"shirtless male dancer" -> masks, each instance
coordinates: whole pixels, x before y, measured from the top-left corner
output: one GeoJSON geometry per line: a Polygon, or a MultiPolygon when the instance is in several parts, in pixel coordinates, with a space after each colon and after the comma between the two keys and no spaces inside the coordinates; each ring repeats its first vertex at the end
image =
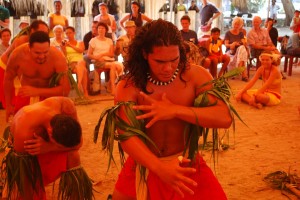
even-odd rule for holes
{"type": "MultiPolygon", "coordinates": [[[[208,98],[212,106],[204,107],[194,107],[194,100],[200,94],[211,88],[212,84],[200,88],[204,83],[211,81],[212,77],[205,69],[198,66],[188,64],[180,32],[172,23],[159,19],[144,25],[133,40],[129,48],[128,59],[125,69],[129,69],[125,78],[121,80],[117,86],[115,99],[116,103],[131,101],[136,104],[133,109],[142,111],[143,114],[136,116],[137,120],[145,120],[145,133],[156,145],[158,149],[148,142],[144,143],[137,135],[121,142],[122,148],[129,156],[118,178],[113,195],[114,200],[127,200],[140,199],[141,195],[145,199],[183,199],[194,200],[198,199],[207,200],[225,200],[226,196],[219,183],[198,152],[195,152],[197,158],[193,161],[186,158],[178,159],[178,155],[182,155],[186,140],[185,127],[190,124],[197,124],[204,127],[215,128],[229,128],[232,121],[229,110],[223,101],[209,94],[208,98]],[[136,178],[136,172],[137,164],[146,167],[149,173],[146,182],[147,189],[139,190],[142,180],[136,178]],[[140,194],[148,191],[148,194],[140,194]]],[[[124,121],[129,121],[128,117],[122,108],[118,113],[124,121]]],[[[124,133],[119,129],[120,134],[124,133]]]]}
{"type": "Polygon", "coordinates": [[[37,31],[30,35],[29,43],[26,43],[16,48],[11,54],[8,60],[7,67],[4,78],[4,87],[6,107],[6,120],[8,120],[9,116],[14,114],[22,107],[52,96],[68,96],[70,89],[70,85],[67,76],[68,67],[67,66],[66,60],[62,53],[50,44],[48,33],[37,31]],[[55,87],[49,87],[49,83],[55,74],[63,74],[55,87]],[[16,92],[15,102],[13,102],[13,96],[14,80],[17,76],[20,80],[19,88],[15,88],[16,92]]]}
{"type": "Polygon", "coordinates": [[[48,26],[44,21],[40,20],[36,20],[32,22],[30,26],[25,29],[27,30],[23,30],[16,36],[15,36],[11,42],[11,44],[7,50],[1,55],[0,62],[0,101],[1,101],[4,108],[6,107],[5,104],[4,93],[3,88],[4,74],[6,69],[7,63],[9,56],[15,48],[29,41],[29,37],[31,33],[38,31],[43,31],[47,33],[49,32],[49,30],[48,26]]]}
{"type": "MultiPolygon", "coordinates": [[[[11,130],[13,143],[13,147],[5,158],[7,169],[8,194],[10,198],[14,199],[15,195],[19,195],[24,199],[45,199],[45,195],[44,186],[54,181],[62,175],[72,171],[72,178],[76,170],[85,173],[82,167],[80,167],[80,158],[78,150],[82,144],[82,132],[81,127],[78,121],[77,112],[74,103],[69,98],[63,97],[50,97],[43,101],[31,105],[25,106],[16,113],[11,124],[11,130]],[[18,183],[17,188],[13,187],[14,183],[18,183]],[[8,176],[13,173],[16,176],[8,176]]],[[[92,187],[88,177],[84,178],[89,182],[80,182],[83,180],[76,176],[78,184],[89,184],[90,190],[82,192],[79,188],[85,188],[78,185],[78,189],[71,194],[72,199],[81,199],[75,196],[79,193],[84,194],[89,193],[90,197],[85,199],[92,199],[92,187]]],[[[68,184],[74,184],[74,182],[68,182],[68,184]]]]}

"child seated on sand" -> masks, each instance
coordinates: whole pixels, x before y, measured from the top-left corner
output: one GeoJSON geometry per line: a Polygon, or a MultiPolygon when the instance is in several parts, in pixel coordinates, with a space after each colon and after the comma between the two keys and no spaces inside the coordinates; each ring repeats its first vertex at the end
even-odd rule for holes
{"type": "Polygon", "coordinates": [[[260,109],[264,106],[271,106],[276,105],[280,103],[281,95],[281,91],[282,77],[280,72],[278,68],[275,64],[278,58],[276,54],[273,54],[268,51],[264,51],[259,57],[260,62],[261,60],[261,65],[256,72],[253,78],[245,86],[235,97],[237,101],[242,100],[250,105],[260,109]],[[262,87],[258,89],[251,89],[256,82],[262,76],[262,87]]]}

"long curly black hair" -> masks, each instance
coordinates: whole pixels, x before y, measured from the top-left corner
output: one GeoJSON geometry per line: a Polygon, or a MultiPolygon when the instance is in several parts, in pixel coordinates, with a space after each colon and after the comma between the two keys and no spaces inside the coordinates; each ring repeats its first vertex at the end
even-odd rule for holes
{"type": "Polygon", "coordinates": [[[178,68],[180,69],[180,79],[184,81],[182,78],[182,74],[186,71],[187,60],[183,41],[181,34],[176,26],[170,22],[161,19],[157,19],[147,23],[142,27],[138,30],[135,37],[131,43],[128,50],[128,60],[124,63],[125,67],[126,76],[127,80],[134,84],[138,88],[147,94],[151,93],[146,89],[147,81],[147,72],[149,72],[149,67],[148,60],[144,59],[143,52],[148,54],[153,52],[153,47],[159,46],[163,46],[178,45],[180,53],[180,59],[178,68]]]}

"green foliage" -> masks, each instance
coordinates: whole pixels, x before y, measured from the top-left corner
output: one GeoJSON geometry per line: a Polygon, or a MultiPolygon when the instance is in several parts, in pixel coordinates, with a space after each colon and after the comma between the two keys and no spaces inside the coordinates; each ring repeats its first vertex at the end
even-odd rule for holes
{"type": "Polygon", "coordinates": [[[266,2],[266,0],[252,0],[248,1],[248,8],[250,13],[257,13],[263,6],[266,2]]]}
{"type": "Polygon", "coordinates": [[[62,173],[60,181],[59,186],[58,200],[90,200],[94,199],[92,184],[92,182],[85,171],[82,167],[77,167],[72,169],[71,169],[63,173],[62,173]]]}

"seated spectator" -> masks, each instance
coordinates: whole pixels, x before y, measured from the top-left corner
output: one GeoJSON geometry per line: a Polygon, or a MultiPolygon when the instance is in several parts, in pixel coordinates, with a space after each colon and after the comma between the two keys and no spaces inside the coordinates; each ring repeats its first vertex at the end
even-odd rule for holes
{"type": "Polygon", "coordinates": [[[0,40],[1,38],[0,42],[1,40],[0,47],[0,55],[2,55],[10,45],[11,33],[10,29],[6,28],[5,28],[1,30],[0,33],[0,40]]]}
{"type": "Polygon", "coordinates": [[[278,68],[274,63],[276,63],[278,58],[278,54],[274,54],[270,51],[262,52],[259,58],[261,62],[261,65],[256,72],[254,76],[247,84],[235,97],[239,101],[243,101],[259,109],[265,106],[272,106],[276,105],[280,103],[281,95],[281,91],[282,77],[280,72],[278,68]],[[258,89],[251,89],[261,76],[263,82],[262,86],[258,89]]]}
{"type": "Polygon", "coordinates": [[[289,55],[296,56],[300,56],[300,32],[296,33],[294,33],[289,37],[287,45],[287,54],[289,55]]]}
{"type": "MultiPolygon", "coordinates": [[[[228,31],[225,34],[224,42],[225,44],[226,50],[226,54],[231,57],[230,58],[230,62],[228,66],[230,70],[237,67],[245,67],[245,69],[246,69],[247,59],[248,61],[248,55],[246,39],[244,33],[240,31],[240,30],[243,25],[243,19],[240,17],[235,17],[232,22],[232,28],[228,31]]],[[[248,81],[248,79],[246,71],[247,70],[244,70],[242,74],[242,80],[246,82],[248,81]]]]}
{"type": "Polygon", "coordinates": [[[278,35],[278,30],[274,27],[273,26],[277,21],[271,18],[267,18],[265,22],[265,28],[268,30],[270,38],[271,38],[272,42],[273,43],[275,47],[277,47],[278,35]]]}
{"type": "Polygon", "coordinates": [[[29,23],[27,20],[21,20],[18,27],[19,27],[20,30],[22,30],[28,27],[29,27],[30,24],[29,23]]]}
{"type": "Polygon", "coordinates": [[[99,3],[99,6],[98,4],[100,14],[94,17],[94,21],[96,21],[104,23],[108,26],[108,30],[106,34],[106,37],[108,37],[112,39],[114,41],[116,40],[116,36],[115,33],[117,29],[116,21],[115,20],[114,16],[108,13],[108,8],[107,4],[102,2],[103,3],[99,3]]]}
{"type": "Polygon", "coordinates": [[[121,54],[123,58],[124,61],[128,60],[127,59],[127,54],[129,45],[134,37],[135,37],[136,30],[136,26],[134,21],[127,21],[126,20],[125,25],[126,34],[119,37],[117,40],[115,52],[115,55],[118,56],[121,54]]]}
{"type": "Polygon", "coordinates": [[[213,77],[216,78],[217,74],[217,67],[218,63],[223,63],[222,66],[222,67],[218,75],[219,76],[223,75],[223,74],[227,68],[228,64],[229,64],[230,58],[228,55],[224,54],[223,55],[222,49],[223,41],[220,37],[220,29],[218,28],[213,28],[211,31],[211,36],[209,42],[209,57],[208,57],[211,61],[211,65],[210,72],[213,77]]]}
{"type": "Polygon", "coordinates": [[[84,96],[88,97],[87,84],[87,73],[86,64],[84,60],[83,59],[84,45],[82,41],[77,41],[75,38],[75,28],[70,26],[66,28],[65,32],[67,39],[62,41],[62,50],[67,59],[68,64],[69,68],[72,72],[77,74],[77,80],[78,88],[83,92],[84,96]]]}
{"type": "Polygon", "coordinates": [[[62,51],[62,42],[64,39],[64,31],[62,26],[60,25],[56,25],[53,29],[54,37],[50,39],[50,45],[54,46],[58,49],[62,51]]]}
{"type": "Polygon", "coordinates": [[[185,41],[189,41],[194,43],[194,44],[198,45],[198,41],[197,34],[195,31],[189,29],[190,23],[190,17],[188,15],[184,15],[183,17],[182,15],[180,22],[181,22],[182,30],[180,30],[182,36],[185,41]]]}
{"type": "Polygon", "coordinates": [[[117,76],[121,75],[123,71],[123,67],[121,63],[119,63],[115,62],[114,55],[114,50],[113,41],[109,38],[105,37],[106,32],[109,30],[107,25],[103,22],[99,22],[97,28],[98,32],[98,36],[95,37],[91,39],[89,45],[88,52],[87,54],[90,59],[94,60],[96,70],[107,69],[111,70],[110,71],[110,75],[111,93],[113,96],[115,93],[115,83],[117,76]]]}
{"type": "Polygon", "coordinates": [[[247,39],[248,44],[250,48],[250,52],[252,57],[254,58],[258,58],[262,51],[272,51],[273,53],[280,54],[280,53],[273,44],[268,32],[267,29],[261,27],[262,22],[261,17],[257,16],[254,16],[252,22],[252,29],[248,32],[247,39]]]}
{"type": "Polygon", "coordinates": [[[191,10],[195,10],[197,14],[199,11],[199,9],[195,3],[195,1],[193,0],[191,1],[191,5],[188,10],[190,11],[191,10]]]}
{"type": "Polygon", "coordinates": [[[90,31],[84,35],[83,41],[84,43],[85,51],[89,50],[88,49],[90,40],[98,35],[97,27],[98,23],[98,21],[93,21],[92,23],[91,30],[92,31],[90,31]]]}
{"type": "Polygon", "coordinates": [[[133,1],[131,4],[131,13],[130,13],[126,15],[121,19],[119,23],[122,28],[125,29],[124,22],[128,21],[126,20],[134,21],[136,25],[137,28],[141,27],[143,25],[143,21],[149,22],[153,20],[151,19],[140,11],[140,5],[137,1],[133,1]]]}
{"type": "Polygon", "coordinates": [[[300,12],[299,10],[295,10],[294,13],[294,17],[293,17],[290,25],[290,29],[295,33],[298,33],[300,30],[300,18],[299,14],[300,16],[300,12]]]}

